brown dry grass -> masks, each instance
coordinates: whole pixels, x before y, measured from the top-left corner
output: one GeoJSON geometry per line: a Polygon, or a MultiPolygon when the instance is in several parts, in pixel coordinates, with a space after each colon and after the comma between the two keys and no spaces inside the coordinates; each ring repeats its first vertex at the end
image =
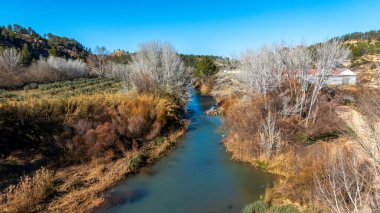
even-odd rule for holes
{"type": "Polygon", "coordinates": [[[153,142],[148,144],[140,149],[139,151],[131,151],[126,153],[125,157],[115,160],[100,159],[83,164],[61,169],[58,170],[55,177],[56,181],[63,183],[57,186],[57,192],[62,195],[54,198],[51,202],[44,206],[44,210],[51,212],[85,212],[90,211],[102,204],[105,200],[103,194],[104,190],[108,189],[118,182],[124,179],[130,174],[135,172],[133,168],[132,169],[127,161],[142,152],[147,159],[145,163],[151,164],[174,146],[178,138],[183,134],[185,129],[181,129],[172,133],[167,137],[158,145],[153,142]]]}
{"type": "Polygon", "coordinates": [[[35,208],[39,204],[45,200],[50,194],[53,190],[53,172],[44,168],[42,168],[34,173],[32,176],[26,176],[22,177],[19,184],[10,186],[5,190],[4,194],[0,194],[0,209],[5,212],[28,212],[35,208]]]}
{"type": "Polygon", "coordinates": [[[225,147],[232,155],[233,160],[250,163],[253,166],[270,173],[279,175],[280,177],[278,181],[273,187],[268,188],[264,196],[264,201],[278,206],[290,204],[297,206],[301,210],[306,210],[312,205],[315,199],[313,197],[316,192],[315,183],[315,176],[325,170],[326,164],[332,156],[334,156],[339,147],[349,147],[345,139],[341,138],[331,142],[320,142],[307,147],[301,146],[276,155],[273,158],[269,159],[261,155],[252,155],[252,146],[249,140],[242,141],[233,134],[230,134],[224,142],[225,147]]]}
{"type": "Polygon", "coordinates": [[[140,167],[144,164],[150,164],[162,156],[175,146],[177,140],[185,131],[185,127],[173,132],[166,137],[158,144],[153,141],[140,148],[138,151],[128,151],[124,157],[115,160],[104,158],[100,158],[89,162],[62,168],[58,168],[54,176],[51,171],[44,169],[37,172],[34,176],[30,177],[29,176],[22,178],[20,183],[16,186],[11,186],[4,194],[0,194],[0,209],[5,212],[25,212],[30,211],[53,212],[86,212],[91,211],[103,203],[105,199],[103,192],[111,187],[118,182],[124,179],[130,174],[136,172],[129,164],[129,160],[140,153],[147,157],[146,162],[138,166],[140,167]],[[54,191],[55,197],[47,197],[54,191]],[[55,183],[54,189],[53,182],[55,183]]]}
{"type": "Polygon", "coordinates": [[[259,134],[260,125],[267,112],[265,104],[273,100],[276,104],[276,96],[270,97],[266,100],[259,96],[253,100],[247,101],[238,100],[229,107],[225,114],[225,125],[229,131],[229,136],[224,140],[224,144],[228,152],[232,153],[232,159],[239,161],[247,162],[254,166],[270,173],[281,175],[281,181],[266,192],[265,201],[275,205],[285,205],[290,203],[294,203],[301,209],[306,209],[313,200],[312,198],[315,188],[315,175],[325,168],[324,160],[328,160],[328,158],[346,139],[345,133],[347,126],[343,120],[335,113],[336,102],[328,99],[328,97],[322,96],[318,104],[318,115],[315,121],[306,127],[303,122],[303,118],[299,115],[283,116],[277,110],[277,124],[276,128],[280,131],[281,137],[287,144],[285,148],[270,157],[261,152],[259,143],[260,139],[259,134]]]}
{"type": "MultiPolygon", "coordinates": [[[[180,110],[179,106],[170,99],[151,94],[137,94],[132,92],[127,94],[121,92],[114,94],[98,94],[86,95],[82,94],[77,96],[67,97],[58,96],[45,99],[31,97],[23,100],[5,100],[0,103],[0,118],[3,122],[0,125],[1,135],[5,138],[14,136],[15,132],[21,136],[24,132],[25,138],[16,141],[18,144],[31,138],[38,138],[46,133],[45,126],[57,129],[62,135],[57,136],[61,144],[70,145],[70,149],[66,150],[70,154],[76,155],[77,150],[80,153],[77,155],[86,158],[77,160],[87,160],[97,153],[102,154],[106,152],[110,146],[114,147],[119,146],[118,135],[125,136],[129,141],[136,140],[151,140],[160,135],[168,126],[175,125],[179,120],[177,116],[180,110]],[[24,124],[29,124],[40,130],[38,131],[32,130],[28,132],[26,128],[22,128],[24,124]],[[70,131],[59,130],[63,127],[70,127],[65,129],[70,131]],[[95,144],[100,146],[94,146],[93,141],[96,137],[95,144]]],[[[8,147],[5,143],[2,152],[11,151],[12,147],[8,147]]]]}
{"type": "MultiPolygon", "coordinates": [[[[38,98],[32,94],[26,93],[16,98],[4,99],[0,101],[0,130],[0,134],[9,138],[0,140],[0,145],[4,145],[4,155],[11,155],[15,152],[22,152],[29,156],[26,144],[32,144],[34,150],[40,150],[41,160],[56,172],[53,178],[55,185],[53,192],[54,196],[49,197],[50,193],[45,193],[43,199],[34,199],[36,203],[28,204],[30,209],[22,211],[66,212],[79,212],[90,211],[104,201],[103,192],[143,165],[152,163],[173,147],[177,138],[182,135],[186,126],[179,118],[180,106],[170,98],[154,94],[140,94],[132,91],[127,94],[120,92],[113,92],[82,94],[77,94],[73,96],[63,95],[54,96],[47,94],[38,93],[38,98]],[[46,155],[42,150],[60,149],[54,156],[46,155]],[[145,157],[132,166],[130,162],[140,154],[145,157]],[[11,140],[18,143],[5,143],[11,140]],[[19,135],[15,140],[15,131],[19,135]],[[23,129],[25,124],[29,129],[23,129]],[[55,144],[49,147],[45,144],[55,144]]],[[[10,193],[5,191],[0,194],[1,200],[0,209],[8,212],[17,207],[10,193]],[[1,208],[7,205],[7,209],[1,208]]],[[[21,176],[15,173],[13,178],[21,176]]],[[[20,182],[22,186],[25,179],[20,182]]]]}
{"type": "Polygon", "coordinates": [[[207,86],[208,85],[202,84],[199,89],[199,90],[203,96],[204,95],[205,95],[209,93],[210,91],[209,87],[207,86]]]}
{"type": "Polygon", "coordinates": [[[240,99],[238,98],[227,98],[229,99],[220,100],[216,99],[217,102],[220,103],[220,107],[222,114],[224,114],[229,111],[232,107],[240,102],[240,99]]]}
{"type": "Polygon", "coordinates": [[[280,181],[266,191],[265,197],[265,201],[269,202],[275,205],[282,205],[290,203],[294,203],[303,210],[311,210],[319,212],[326,212],[323,210],[324,206],[318,201],[323,198],[321,196],[319,187],[331,187],[330,183],[322,182],[317,182],[317,178],[323,180],[330,169],[332,163],[336,163],[338,156],[337,152],[343,152],[345,157],[343,162],[348,164],[352,161],[351,154],[354,147],[345,140],[338,140],[334,143],[327,143],[325,142],[316,144],[312,146],[308,147],[297,153],[293,157],[288,156],[287,158],[292,160],[293,163],[286,165],[292,169],[292,171],[280,181]]]}
{"type": "Polygon", "coordinates": [[[215,77],[210,77],[209,79],[205,80],[198,80],[194,81],[193,86],[193,87],[199,91],[201,95],[209,95],[213,89],[213,87],[215,83],[215,77]]]}

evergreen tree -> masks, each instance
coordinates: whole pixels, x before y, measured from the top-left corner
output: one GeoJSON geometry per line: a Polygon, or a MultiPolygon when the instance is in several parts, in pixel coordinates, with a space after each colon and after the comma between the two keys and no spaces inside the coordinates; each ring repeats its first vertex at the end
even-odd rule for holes
{"type": "Polygon", "coordinates": [[[49,51],[49,55],[52,56],[58,56],[58,50],[56,46],[52,46],[50,50],[49,51]]]}
{"type": "Polygon", "coordinates": [[[20,33],[20,25],[14,24],[13,27],[13,31],[17,33],[20,33]]]}
{"type": "Polygon", "coordinates": [[[218,72],[218,68],[216,64],[214,62],[212,58],[208,57],[202,57],[200,61],[198,61],[196,65],[196,69],[194,74],[195,76],[200,78],[207,79],[208,77],[213,75],[217,73],[218,72]]]}
{"type": "Polygon", "coordinates": [[[7,31],[5,27],[3,25],[1,28],[1,37],[5,38],[6,40],[7,36],[7,31]]]}
{"type": "Polygon", "coordinates": [[[20,54],[21,58],[21,63],[25,66],[30,65],[30,64],[32,60],[32,56],[29,50],[28,44],[26,42],[23,46],[20,54]]]}

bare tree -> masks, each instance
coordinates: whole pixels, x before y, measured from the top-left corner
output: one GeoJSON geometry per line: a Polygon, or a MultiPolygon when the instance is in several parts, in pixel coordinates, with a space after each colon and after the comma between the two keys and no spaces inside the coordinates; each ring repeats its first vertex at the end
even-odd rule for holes
{"type": "Polygon", "coordinates": [[[92,72],[98,76],[105,76],[107,72],[111,69],[112,66],[110,62],[107,60],[108,50],[103,45],[102,47],[96,46],[95,50],[95,54],[96,54],[92,59],[92,65],[93,63],[92,72]]]}
{"type": "Polygon", "coordinates": [[[259,51],[249,50],[245,51],[241,56],[240,61],[240,72],[238,76],[242,82],[244,82],[247,91],[249,95],[260,94],[264,95],[280,86],[282,77],[285,70],[283,64],[281,60],[281,56],[276,48],[263,47],[259,51]]]}
{"type": "Polygon", "coordinates": [[[71,59],[67,59],[51,56],[50,55],[46,61],[49,66],[61,72],[68,78],[72,78],[83,77],[87,75],[88,73],[87,64],[82,61],[78,59],[75,60],[71,59]]]}
{"type": "Polygon", "coordinates": [[[127,65],[123,64],[116,63],[112,62],[111,64],[110,62],[110,68],[109,72],[105,73],[105,77],[113,78],[118,79],[123,79],[128,75],[129,71],[128,71],[129,69],[127,65]]]}
{"type": "Polygon", "coordinates": [[[64,77],[66,78],[70,78],[85,77],[88,73],[87,64],[82,61],[78,59],[75,60],[71,59],[66,59],[53,56],[50,56],[46,59],[43,58],[38,61],[37,65],[41,67],[43,67],[47,66],[59,73],[64,77]]]}
{"type": "Polygon", "coordinates": [[[313,89],[311,94],[309,106],[305,123],[306,123],[306,127],[310,119],[315,120],[317,109],[317,104],[319,95],[322,88],[324,87],[329,76],[331,76],[334,70],[338,67],[343,64],[350,55],[350,51],[347,46],[342,45],[341,41],[334,39],[330,41],[322,44],[317,47],[315,55],[316,61],[316,73],[312,79],[313,89]]]}
{"type": "Polygon", "coordinates": [[[366,94],[360,98],[359,103],[359,107],[363,114],[363,120],[360,126],[354,127],[355,128],[363,131],[357,136],[356,140],[363,149],[365,154],[371,159],[376,166],[380,172],[380,131],[379,127],[380,117],[380,100],[376,94],[366,94]]]}
{"type": "Polygon", "coordinates": [[[218,72],[216,75],[215,86],[214,84],[213,88],[211,92],[211,95],[215,97],[220,98],[223,100],[229,99],[229,98],[244,94],[244,90],[245,86],[243,82],[242,83],[240,79],[236,78],[235,73],[222,72],[218,72]]]}
{"type": "MultiPolygon", "coordinates": [[[[311,55],[306,45],[302,44],[296,47],[291,47],[291,46],[284,48],[283,60],[287,69],[286,73],[286,77],[294,80],[299,84],[294,86],[289,86],[289,89],[294,90],[290,93],[295,95],[295,102],[291,105],[287,107],[285,105],[283,110],[284,110],[283,114],[290,115],[296,113],[302,115],[306,107],[307,101],[307,93],[309,89],[310,80],[310,76],[309,71],[312,66],[312,60],[311,55]]],[[[287,104],[286,99],[284,99],[284,104],[287,104]]]]}
{"type": "MultiPolygon", "coordinates": [[[[295,91],[290,92],[296,95],[296,102],[289,106],[290,97],[284,96],[284,114],[302,113],[307,112],[305,122],[307,127],[310,119],[314,120],[316,116],[318,98],[321,90],[325,85],[328,77],[332,75],[333,71],[342,64],[347,59],[350,54],[349,49],[343,45],[339,40],[332,40],[316,47],[315,58],[314,62],[311,54],[306,45],[300,45],[296,47],[286,46],[284,43],[270,47],[263,47],[258,51],[248,50],[241,55],[240,62],[240,68],[241,72],[239,75],[240,79],[244,84],[246,88],[247,94],[261,94],[265,96],[269,92],[274,91],[279,88],[286,79],[292,79],[299,83],[299,88],[294,86],[295,91]],[[313,65],[316,67],[314,75],[309,72],[313,65]],[[311,93],[308,97],[307,93],[311,93]]],[[[288,89],[292,89],[290,86],[288,89]]]]}
{"type": "Polygon", "coordinates": [[[128,65],[116,63],[111,62],[110,65],[110,69],[109,71],[105,73],[105,77],[121,80],[122,81],[124,90],[127,91],[130,86],[129,76],[130,72],[130,69],[128,65]]]}
{"type": "Polygon", "coordinates": [[[137,53],[132,57],[132,61],[130,65],[131,72],[129,76],[129,81],[132,87],[141,91],[157,91],[170,94],[182,101],[184,101],[188,93],[188,86],[190,79],[190,69],[186,67],[171,44],[156,42],[150,42],[141,44],[137,53]]]}
{"type": "Polygon", "coordinates": [[[12,49],[6,49],[1,53],[0,54],[0,68],[4,69],[6,71],[11,71],[11,72],[15,70],[19,64],[21,59],[20,54],[15,48],[10,48],[12,49]]]}
{"type": "Polygon", "coordinates": [[[281,136],[280,132],[277,127],[277,123],[275,115],[269,112],[267,116],[264,120],[259,131],[260,141],[259,139],[259,144],[261,151],[262,152],[269,158],[283,150],[285,146],[285,141],[281,140],[281,136]]]}
{"type": "Polygon", "coordinates": [[[316,175],[316,181],[317,193],[315,196],[318,201],[330,212],[358,212],[376,212],[379,210],[374,205],[373,186],[375,179],[371,170],[372,168],[363,161],[359,159],[356,152],[346,150],[339,148],[335,156],[330,159],[325,159],[325,167],[321,174],[316,175]]]}

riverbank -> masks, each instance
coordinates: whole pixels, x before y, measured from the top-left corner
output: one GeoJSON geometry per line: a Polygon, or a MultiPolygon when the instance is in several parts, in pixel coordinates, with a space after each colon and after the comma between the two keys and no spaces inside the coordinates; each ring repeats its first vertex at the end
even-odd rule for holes
{"type": "MultiPolygon", "coordinates": [[[[136,151],[130,151],[123,157],[115,160],[103,158],[92,161],[87,163],[59,168],[54,173],[52,182],[54,187],[47,198],[29,211],[48,212],[90,212],[105,203],[106,199],[102,193],[116,184],[125,179],[130,175],[138,172],[141,168],[152,164],[162,157],[166,155],[169,151],[175,147],[177,140],[186,130],[187,123],[182,128],[159,140],[161,142],[153,141],[136,151]]],[[[0,207],[5,212],[16,212],[18,208],[15,203],[3,203],[0,207]]]]}
{"type": "Polygon", "coordinates": [[[55,182],[60,183],[56,187],[57,189],[55,193],[60,195],[55,197],[46,204],[41,206],[41,211],[56,212],[75,212],[92,211],[106,202],[106,198],[103,193],[116,184],[124,180],[134,173],[139,172],[140,168],[151,165],[166,154],[176,146],[177,140],[186,130],[187,123],[179,130],[170,134],[166,137],[162,138],[160,142],[154,141],[146,145],[137,151],[128,152],[125,157],[115,160],[100,159],[86,164],[60,169],[56,171],[55,182]]]}
{"type": "MultiPolygon", "coordinates": [[[[291,206],[303,211],[321,209],[318,205],[320,193],[317,180],[324,180],[330,163],[335,160],[339,151],[346,153],[351,149],[350,142],[354,133],[333,109],[340,105],[340,99],[345,94],[337,89],[336,96],[330,96],[327,92],[323,94],[323,99],[319,105],[319,114],[316,120],[311,125],[305,126],[303,118],[299,116],[287,116],[280,111],[282,104],[276,96],[272,94],[266,98],[258,95],[253,98],[240,93],[238,89],[230,89],[234,83],[225,86],[217,85],[211,93],[217,101],[219,114],[223,116],[225,129],[229,134],[223,139],[223,144],[227,152],[231,153],[231,161],[245,162],[256,168],[271,174],[280,175],[280,180],[274,186],[267,189],[260,202],[273,207],[291,206]],[[272,112],[267,113],[267,103],[271,103],[272,112]]],[[[226,79],[223,74],[218,79],[226,79]]],[[[329,185],[326,181],[320,185],[329,185]]],[[[349,162],[350,158],[345,160],[349,162]]]]}
{"type": "Polygon", "coordinates": [[[307,212],[313,206],[319,209],[318,205],[314,206],[315,205],[313,196],[318,193],[315,187],[318,174],[325,169],[325,161],[320,161],[323,159],[327,160],[334,156],[341,149],[350,149],[350,145],[347,144],[348,139],[344,137],[328,141],[323,141],[307,146],[299,146],[286,152],[278,154],[269,159],[267,156],[255,156],[249,151],[251,146],[247,144],[247,141],[237,140],[233,135],[229,135],[223,142],[227,152],[231,153],[231,160],[241,162],[247,163],[253,167],[259,169],[268,173],[278,175],[280,179],[271,187],[267,188],[261,200],[262,202],[275,207],[291,206],[302,212],[307,212]]]}
{"type": "Polygon", "coordinates": [[[348,130],[342,133],[336,138],[321,137],[312,143],[306,143],[301,141],[292,144],[280,152],[270,156],[257,152],[254,148],[257,141],[253,141],[247,137],[244,139],[235,132],[231,132],[225,139],[223,143],[227,151],[232,154],[232,160],[248,163],[254,167],[272,174],[280,175],[280,180],[274,186],[267,189],[262,199],[263,202],[270,206],[276,207],[287,206],[292,206],[302,212],[317,210],[323,211],[323,207],[320,199],[323,195],[318,186],[324,187],[329,191],[331,187],[325,178],[331,170],[335,169],[332,162],[341,162],[343,169],[350,168],[352,159],[353,139],[354,136],[349,127],[348,130]]]}
{"type": "Polygon", "coordinates": [[[0,208],[5,212],[31,212],[35,211],[62,212],[78,212],[89,211],[104,202],[103,192],[139,169],[154,162],[173,148],[177,140],[187,129],[187,122],[179,116],[184,110],[175,102],[171,98],[149,93],[123,92],[121,82],[110,79],[98,78],[100,79],[82,79],[71,81],[39,85],[23,90],[7,91],[7,96],[0,99],[0,133],[1,137],[0,146],[0,181],[0,208]]]}

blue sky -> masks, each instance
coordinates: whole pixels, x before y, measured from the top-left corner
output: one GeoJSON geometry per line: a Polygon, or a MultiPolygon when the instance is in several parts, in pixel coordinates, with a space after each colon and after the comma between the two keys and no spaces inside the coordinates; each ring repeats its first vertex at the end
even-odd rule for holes
{"type": "Polygon", "coordinates": [[[311,43],[322,41],[335,36],[357,31],[365,31],[373,29],[380,30],[380,0],[374,0],[267,0],[237,0],[229,1],[221,0],[217,1],[195,0],[171,0],[155,1],[151,0],[119,1],[114,0],[102,1],[94,0],[90,1],[70,0],[53,1],[47,0],[32,1],[28,0],[0,1],[0,25],[4,25],[17,23],[26,27],[30,26],[41,34],[50,32],[62,36],[74,38],[86,46],[93,49],[97,45],[105,45],[109,50],[122,49],[134,52],[140,42],[155,40],[167,41],[173,44],[179,52],[197,54],[210,54],[226,56],[236,56],[244,49],[250,47],[256,48],[264,44],[269,44],[283,40],[292,43],[304,42],[311,43]]]}

